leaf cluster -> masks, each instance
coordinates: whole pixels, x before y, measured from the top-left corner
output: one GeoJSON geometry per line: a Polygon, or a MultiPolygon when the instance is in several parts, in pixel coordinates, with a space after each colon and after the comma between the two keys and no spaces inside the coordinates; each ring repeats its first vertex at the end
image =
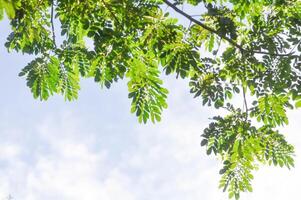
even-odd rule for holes
{"type": "Polygon", "coordinates": [[[129,93],[128,97],[132,100],[131,112],[136,114],[139,122],[146,123],[149,119],[154,123],[161,120],[163,109],[167,108],[167,98],[168,92],[163,83],[162,74],[171,75],[189,80],[190,92],[206,106],[213,106],[217,109],[227,109],[230,115],[214,117],[212,122],[203,134],[202,146],[206,146],[207,153],[218,155],[224,163],[220,172],[222,176],[220,186],[229,192],[229,197],[238,199],[241,191],[252,191],[251,183],[253,170],[257,169],[259,163],[293,167],[293,148],[277,130],[278,127],[288,124],[287,110],[301,107],[301,2],[297,0],[254,0],[250,1],[234,0],[102,0],[98,1],[86,0],[0,0],[0,19],[6,14],[9,18],[12,31],[5,45],[9,51],[15,51],[27,54],[33,54],[37,57],[21,70],[20,76],[24,76],[34,97],[44,101],[54,94],[62,94],[67,101],[78,98],[81,78],[91,78],[102,87],[110,88],[117,80],[126,79],[129,93]],[[200,13],[196,17],[177,7],[186,4],[200,8],[200,13]],[[179,23],[178,19],[174,18],[168,14],[172,10],[191,22],[189,26],[179,23]],[[242,97],[242,107],[233,104],[232,99],[242,97]]]}

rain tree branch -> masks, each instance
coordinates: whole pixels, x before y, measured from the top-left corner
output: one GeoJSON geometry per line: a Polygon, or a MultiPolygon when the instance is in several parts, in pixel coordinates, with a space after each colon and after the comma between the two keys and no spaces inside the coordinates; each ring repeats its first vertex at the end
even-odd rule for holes
{"type": "Polygon", "coordinates": [[[262,51],[252,50],[248,50],[246,49],[241,45],[236,42],[230,38],[226,36],[220,34],[219,31],[218,31],[211,27],[194,18],[193,17],[193,16],[188,14],[182,10],[177,7],[176,4],[173,3],[168,0],[163,0],[165,4],[166,4],[170,7],[175,11],[183,16],[189,20],[200,26],[206,30],[207,30],[223,39],[230,43],[233,46],[240,50],[240,52],[247,52],[255,54],[259,54],[275,56],[283,57],[286,56],[291,56],[292,54],[292,52],[291,52],[287,54],[282,54],[266,52],[262,51]]]}

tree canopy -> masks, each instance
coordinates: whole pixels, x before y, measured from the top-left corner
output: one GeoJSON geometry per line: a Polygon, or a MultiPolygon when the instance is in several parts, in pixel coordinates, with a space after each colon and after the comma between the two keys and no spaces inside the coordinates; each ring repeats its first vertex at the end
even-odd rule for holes
{"type": "Polygon", "coordinates": [[[168,92],[159,76],[163,73],[189,80],[190,93],[205,106],[211,106],[216,109],[227,109],[227,116],[215,116],[202,135],[201,145],[206,147],[208,155],[213,154],[222,160],[220,187],[229,194],[229,198],[239,198],[241,192],[252,191],[251,182],[253,178],[252,172],[261,164],[293,167],[294,148],[285,139],[284,135],[278,131],[279,126],[288,124],[287,110],[301,107],[301,1],[293,0],[119,0],[0,0],[0,20],[6,14],[10,21],[12,31],[8,37],[5,45],[7,50],[36,55],[35,59],[22,69],[19,75],[26,77],[27,84],[36,99],[47,100],[52,94],[62,94],[67,101],[77,99],[80,88],[79,78],[93,78],[95,82],[107,88],[120,79],[127,79],[129,96],[132,101],[131,112],[137,115],[139,122],[145,123],[149,120],[155,123],[161,120],[161,113],[167,106],[166,100],[168,92]],[[182,25],[177,18],[170,16],[171,11],[190,23],[182,25]],[[240,95],[244,106],[238,106],[233,103],[233,98],[240,95]],[[187,7],[200,11],[196,14],[189,13],[187,7]],[[94,43],[90,46],[85,43],[89,39],[94,43]]]}

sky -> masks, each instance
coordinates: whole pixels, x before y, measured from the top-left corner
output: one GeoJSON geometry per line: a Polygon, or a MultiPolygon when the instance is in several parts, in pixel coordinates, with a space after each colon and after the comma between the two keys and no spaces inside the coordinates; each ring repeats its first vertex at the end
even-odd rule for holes
{"type": "MultiPolygon", "coordinates": [[[[71,102],[65,102],[62,96],[54,96],[44,103],[34,99],[26,85],[26,79],[18,77],[18,73],[33,57],[15,53],[8,53],[4,46],[5,39],[9,33],[8,20],[0,21],[0,65],[2,73],[0,81],[0,200],[4,199],[10,194],[14,200],[156,200],[225,200],[227,195],[218,189],[219,176],[218,172],[222,165],[220,161],[214,157],[208,157],[200,144],[202,131],[210,122],[209,118],[222,111],[211,108],[203,107],[200,99],[194,99],[189,93],[188,81],[182,80],[177,80],[173,77],[164,77],[165,85],[170,92],[168,99],[169,108],[164,111],[161,123],[144,125],[139,124],[135,116],[130,113],[130,101],[127,97],[127,88],[125,80],[114,84],[110,90],[103,89],[91,80],[81,80],[81,89],[78,100],[71,102]]],[[[288,113],[290,121],[290,125],[280,128],[290,142],[296,146],[295,168],[290,170],[272,167],[262,167],[255,173],[255,178],[253,182],[253,193],[242,194],[241,200],[267,200],[300,199],[301,161],[301,139],[299,131],[301,127],[301,113],[299,109],[288,113]]]]}

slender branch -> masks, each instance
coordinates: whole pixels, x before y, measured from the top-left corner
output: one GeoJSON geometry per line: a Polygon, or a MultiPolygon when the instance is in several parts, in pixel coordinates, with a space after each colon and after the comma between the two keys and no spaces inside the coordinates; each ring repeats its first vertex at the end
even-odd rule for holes
{"type": "Polygon", "coordinates": [[[110,8],[105,1],[106,0],[101,0],[101,1],[106,9],[108,10],[111,15],[115,20],[118,24],[121,24],[118,19],[114,13],[110,8]]]}
{"type": "Polygon", "coordinates": [[[248,107],[246,95],[246,87],[243,86],[243,94],[244,104],[246,112],[246,119],[244,120],[247,120],[248,116],[248,107]]]}
{"type": "Polygon", "coordinates": [[[245,117],[243,127],[244,132],[247,133],[248,131],[248,129],[246,127],[249,116],[248,111],[249,111],[247,102],[246,93],[247,88],[243,85],[245,84],[242,84],[243,96],[244,106],[242,107],[245,107],[245,117]]]}
{"type": "Polygon", "coordinates": [[[251,50],[249,52],[256,54],[270,55],[273,56],[285,57],[290,56],[294,53],[292,52],[284,54],[272,53],[263,51],[251,50]]]}
{"type": "Polygon", "coordinates": [[[291,54],[295,53],[293,52],[297,46],[301,44],[301,38],[298,43],[291,49],[290,54],[291,54]]]}
{"type": "Polygon", "coordinates": [[[212,28],[199,21],[195,19],[191,16],[185,12],[181,10],[175,5],[169,1],[168,0],[164,0],[164,2],[174,10],[191,21],[205,29],[219,36],[227,41],[234,46],[241,50],[243,50],[243,47],[240,45],[236,43],[231,39],[225,36],[221,36],[219,33],[219,32],[212,28]]]}
{"type": "Polygon", "coordinates": [[[51,9],[51,23],[52,33],[52,37],[55,48],[57,48],[56,41],[55,31],[54,22],[54,0],[52,0],[51,9]]]}
{"type": "MultiPolygon", "coordinates": [[[[243,99],[245,110],[246,115],[245,118],[245,122],[247,122],[249,116],[248,111],[249,111],[247,101],[246,95],[247,89],[247,82],[244,82],[247,80],[243,80],[242,83],[242,87],[243,99]]],[[[247,73],[245,65],[243,65],[243,69],[244,77],[247,78],[247,73]]],[[[243,58],[243,63],[245,62],[245,58],[243,58]]],[[[242,55],[243,57],[243,54],[242,55]]],[[[248,63],[248,60],[247,61],[248,63]]]]}
{"type": "Polygon", "coordinates": [[[184,38],[186,39],[186,37],[192,24],[192,21],[190,21],[189,25],[186,31],[185,32],[184,38]]]}
{"type": "Polygon", "coordinates": [[[218,53],[221,45],[221,39],[222,41],[221,37],[220,40],[218,42],[218,49],[212,54],[215,54],[215,60],[216,58],[218,53]]]}
{"type": "Polygon", "coordinates": [[[256,54],[260,54],[276,56],[289,56],[293,54],[291,53],[285,54],[281,54],[266,52],[261,51],[247,50],[243,48],[243,46],[237,43],[233,40],[232,39],[220,34],[218,31],[208,26],[200,21],[193,18],[194,17],[190,15],[180,9],[174,4],[167,0],[163,0],[165,4],[166,4],[170,7],[175,11],[196,24],[209,31],[212,33],[216,34],[216,35],[230,43],[233,46],[237,48],[242,52],[248,52],[256,54]]]}

